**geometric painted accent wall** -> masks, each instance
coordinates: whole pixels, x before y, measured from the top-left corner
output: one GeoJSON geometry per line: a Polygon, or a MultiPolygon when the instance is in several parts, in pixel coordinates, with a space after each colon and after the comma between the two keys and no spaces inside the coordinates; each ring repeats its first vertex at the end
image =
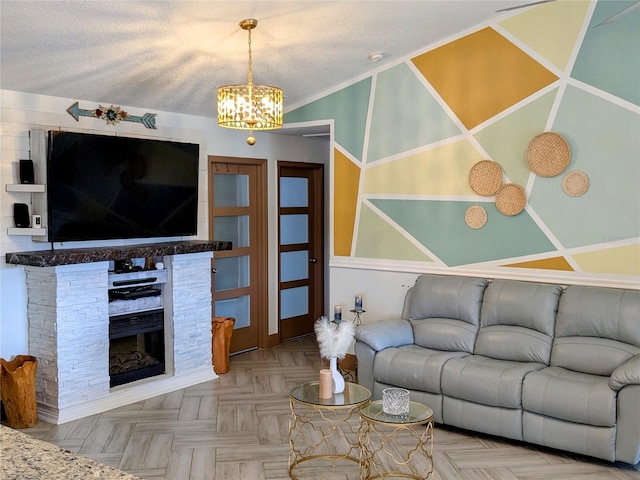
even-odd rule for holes
{"type": "Polygon", "coordinates": [[[411,59],[420,72],[434,88],[466,128],[470,130],[554,82],[558,77],[492,28],[485,28],[411,59]]]}
{"type": "Polygon", "coordinates": [[[334,190],[333,205],[334,223],[333,227],[334,237],[334,251],[335,255],[349,256],[351,251],[356,214],[356,210],[360,177],[360,168],[345,155],[337,150],[334,153],[334,190]]]}
{"type": "Polygon", "coordinates": [[[563,279],[622,279],[640,288],[640,92],[640,8],[610,24],[595,26],[634,2],[594,2],[579,0],[570,2],[552,2],[499,17],[491,24],[424,51],[285,115],[285,122],[300,122],[322,118],[353,118],[352,125],[335,121],[333,179],[333,259],[356,259],[359,265],[371,258],[373,264],[395,265],[400,272],[407,264],[420,265],[426,270],[475,270],[484,274],[556,275],[563,279]],[[492,160],[501,166],[504,182],[520,185],[526,193],[526,208],[515,215],[505,215],[498,210],[494,196],[480,196],[469,186],[470,167],[482,160],[492,160]],[[571,148],[568,169],[553,177],[537,176],[524,161],[530,139],[545,131],[559,133],[571,148]],[[582,196],[568,196],[563,185],[565,174],[576,169],[587,174],[590,186],[582,196]],[[471,228],[465,221],[465,213],[470,206],[483,206],[488,221],[480,228],[471,228]]]}

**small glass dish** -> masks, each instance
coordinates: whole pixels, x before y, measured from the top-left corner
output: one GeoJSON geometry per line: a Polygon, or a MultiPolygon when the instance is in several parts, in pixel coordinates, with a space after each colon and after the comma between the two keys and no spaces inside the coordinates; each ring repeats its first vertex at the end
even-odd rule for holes
{"type": "Polygon", "coordinates": [[[406,415],[409,413],[410,405],[410,393],[407,389],[391,387],[393,388],[385,388],[383,391],[383,412],[392,415],[406,415]]]}

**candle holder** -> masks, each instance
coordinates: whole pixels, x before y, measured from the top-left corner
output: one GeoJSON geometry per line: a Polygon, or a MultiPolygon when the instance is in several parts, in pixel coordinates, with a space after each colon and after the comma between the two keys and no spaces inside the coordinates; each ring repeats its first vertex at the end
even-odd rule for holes
{"type": "Polygon", "coordinates": [[[362,325],[362,321],[360,315],[367,312],[365,311],[367,310],[361,310],[353,309],[349,311],[354,314],[353,322],[354,326],[360,326],[362,325]]]}

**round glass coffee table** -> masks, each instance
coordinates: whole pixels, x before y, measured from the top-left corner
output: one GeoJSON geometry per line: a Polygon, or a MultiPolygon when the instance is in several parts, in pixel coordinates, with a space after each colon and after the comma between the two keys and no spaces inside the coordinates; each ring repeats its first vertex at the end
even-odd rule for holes
{"type": "Polygon", "coordinates": [[[289,475],[290,479],[309,478],[331,478],[337,474],[342,478],[357,478],[359,474],[359,439],[358,434],[359,418],[357,414],[360,408],[368,404],[372,393],[365,387],[346,381],[344,393],[332,395],[329,399],[319,399],[319,382],[313,381],[298,385],[290,391],[290,405],[291,413],[289,425],[289,442],[290,446],[289,463],[289,475]],[[355,473],[348,477],[350,468],[355,473]]]}
{"type": "Polygon", "coordinates": [[[360,479],[369,479],[396,477],[422,479],[434,478],[432,453],[433,447],[433,411],[425,405],[415,402],[410,402],[410,409],[408,415],[392,415],[384,413],[381,399],[370,403],[360,410],[360,424],[358,434],[361,452],[360,479]]]}

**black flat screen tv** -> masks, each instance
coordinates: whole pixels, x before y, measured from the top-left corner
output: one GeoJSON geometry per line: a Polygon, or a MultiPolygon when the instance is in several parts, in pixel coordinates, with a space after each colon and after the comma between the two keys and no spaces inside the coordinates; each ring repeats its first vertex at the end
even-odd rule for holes
{"type": "Polygon", "coordinates": [[[50,242],[189,236],[197,234],[199,144],[59,131],[50,131],[48,137],[47,180],[48,226],[48,238],[50,242]]]}

